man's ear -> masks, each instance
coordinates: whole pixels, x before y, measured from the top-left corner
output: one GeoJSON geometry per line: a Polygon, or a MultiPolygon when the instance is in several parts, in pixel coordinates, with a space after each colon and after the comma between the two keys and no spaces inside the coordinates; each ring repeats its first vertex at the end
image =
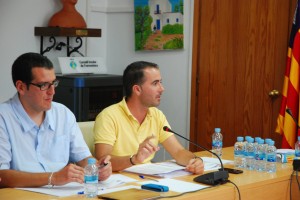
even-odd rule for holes
{"type": "Polygon", "coordinates": [[[134,85],[133,88],[133,93],[137,94],[139,96],[142,90],[140,86],[138,85],[134,85]]]}
{"type": "Polygon", "coordinates": [[[16,82],[16,88],[19,94],[24,94],[25,90],[27,90],[27,84],[23,83],[23,82],[19,80],[17,81],[16,82]]]}

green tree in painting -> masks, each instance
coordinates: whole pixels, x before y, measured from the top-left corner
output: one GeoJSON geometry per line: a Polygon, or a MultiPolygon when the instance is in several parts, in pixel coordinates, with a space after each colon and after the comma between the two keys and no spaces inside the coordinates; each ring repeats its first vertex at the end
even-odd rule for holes
{"type": "Polygon", "coordinates": [[[143,46],[148,37],[151,33],[151,24],[153,19],[152,18],[149,14],[150,14],[150,11],[149,6],[145,6],[143,7],[139,6],[135,8],[135,26],[136,44],[136,50],[142,49],[143,46]]]}
{"type": "Polygon", "coordinates": [[[183,15],[184,13],[183,14],[184,10],[183,12],[184,8],[183,0],[180,0],[179,4],[176,4],[174,8],[174,11],[177,12],[181,12],[183,15]]]}

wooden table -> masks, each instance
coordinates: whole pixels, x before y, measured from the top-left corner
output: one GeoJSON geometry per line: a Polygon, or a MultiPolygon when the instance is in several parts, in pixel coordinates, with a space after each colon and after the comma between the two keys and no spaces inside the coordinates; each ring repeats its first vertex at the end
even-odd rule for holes
{"type": "MultiPolygon", "coordinates": [[[[244,174],[230,174],[229,179],[237,185],[241,193],[242,200],[251,200],[255,199],[260,200],[260,199],[267,200],[290,200],[290,180],[292,172],[292,167],[291,163],[282,164],[277,162],[277,173],[272,173],[260,172],[244,170],[244,174]]],[[[229,183],[226,184],[196,192],[183,195],[175,198],[180,200],[189,199],[193,199],[210,200],[214,199],[231,200],[235,199],[238,200],[238,193],[235,187],[229,183]]],[[[84,195],[80,195],[67,197],[58,197],[42,194],[10,188],[3,189],[0,189],[0,200],[15,200],[19,199],[26,200],[64,200],[85,199],[84,195]]],[[[297,187],[296,176],[293,176],[292,185],[292,200],[296,200],[300,199],[300,193],[297,187]]],[[[224,154],[222,158],[232,160],[233,158],[233,147],[224,148],[224,154]]],[[[192,182],[195,175],[189,176],[177,177],[176,179],[185,181],[192,182]]],[[[199,152],[197,155],[210,157],[211,155],[207,152],[199,152]]],[[[125,173],[121,173],[131,177],[136,179],[136,175],[125,173]]],[[[173,195],[176,193],[168,192],[163,195],[173,195]]],[[[234,167],[231,165],[224,165],[227,167],[234,167]]]]}

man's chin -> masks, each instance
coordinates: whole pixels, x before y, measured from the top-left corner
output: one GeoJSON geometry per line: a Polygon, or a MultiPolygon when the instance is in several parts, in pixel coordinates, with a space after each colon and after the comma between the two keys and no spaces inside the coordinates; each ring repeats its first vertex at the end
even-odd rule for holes
{"type": "Polygon", "coordinates": [[[154,107],[158,107],[160,104],[160,102],[156,102],[158,103],[155,103],[151,106],[154,107]]]}
{"type": "Polygon", "coordinates": [[[52,109],[51,108],[51,104],[46,106],[45,107],[45,111],[52,109]]]}

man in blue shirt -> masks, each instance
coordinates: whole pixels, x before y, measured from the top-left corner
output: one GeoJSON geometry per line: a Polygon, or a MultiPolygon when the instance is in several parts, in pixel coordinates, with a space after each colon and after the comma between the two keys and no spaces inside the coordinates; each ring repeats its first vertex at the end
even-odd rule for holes
{"type": "MultiPolygon", "coordinates": [[[[0,183],[0,187],[36,187],[46,185],[63,185],[70,182],[84,183],[84,172],[83,168],[87,163],[87,159],[92,156],[84,140],[73,113],[65,106],[52,101],[55,93],[55,87],[57,87],[59,82],[56,78],[53,65],[49,59],[37,53],[25,53],[17,58],[12,66],[12,78],[17,91],[14,97],[0,105],[0,176],[2,180],[0,183]]],[[[112,171],[109,156],[99,161],[99,165],[108,164],[99,170],[99,180],[105,180],[111,175],[112,171]]]]}

